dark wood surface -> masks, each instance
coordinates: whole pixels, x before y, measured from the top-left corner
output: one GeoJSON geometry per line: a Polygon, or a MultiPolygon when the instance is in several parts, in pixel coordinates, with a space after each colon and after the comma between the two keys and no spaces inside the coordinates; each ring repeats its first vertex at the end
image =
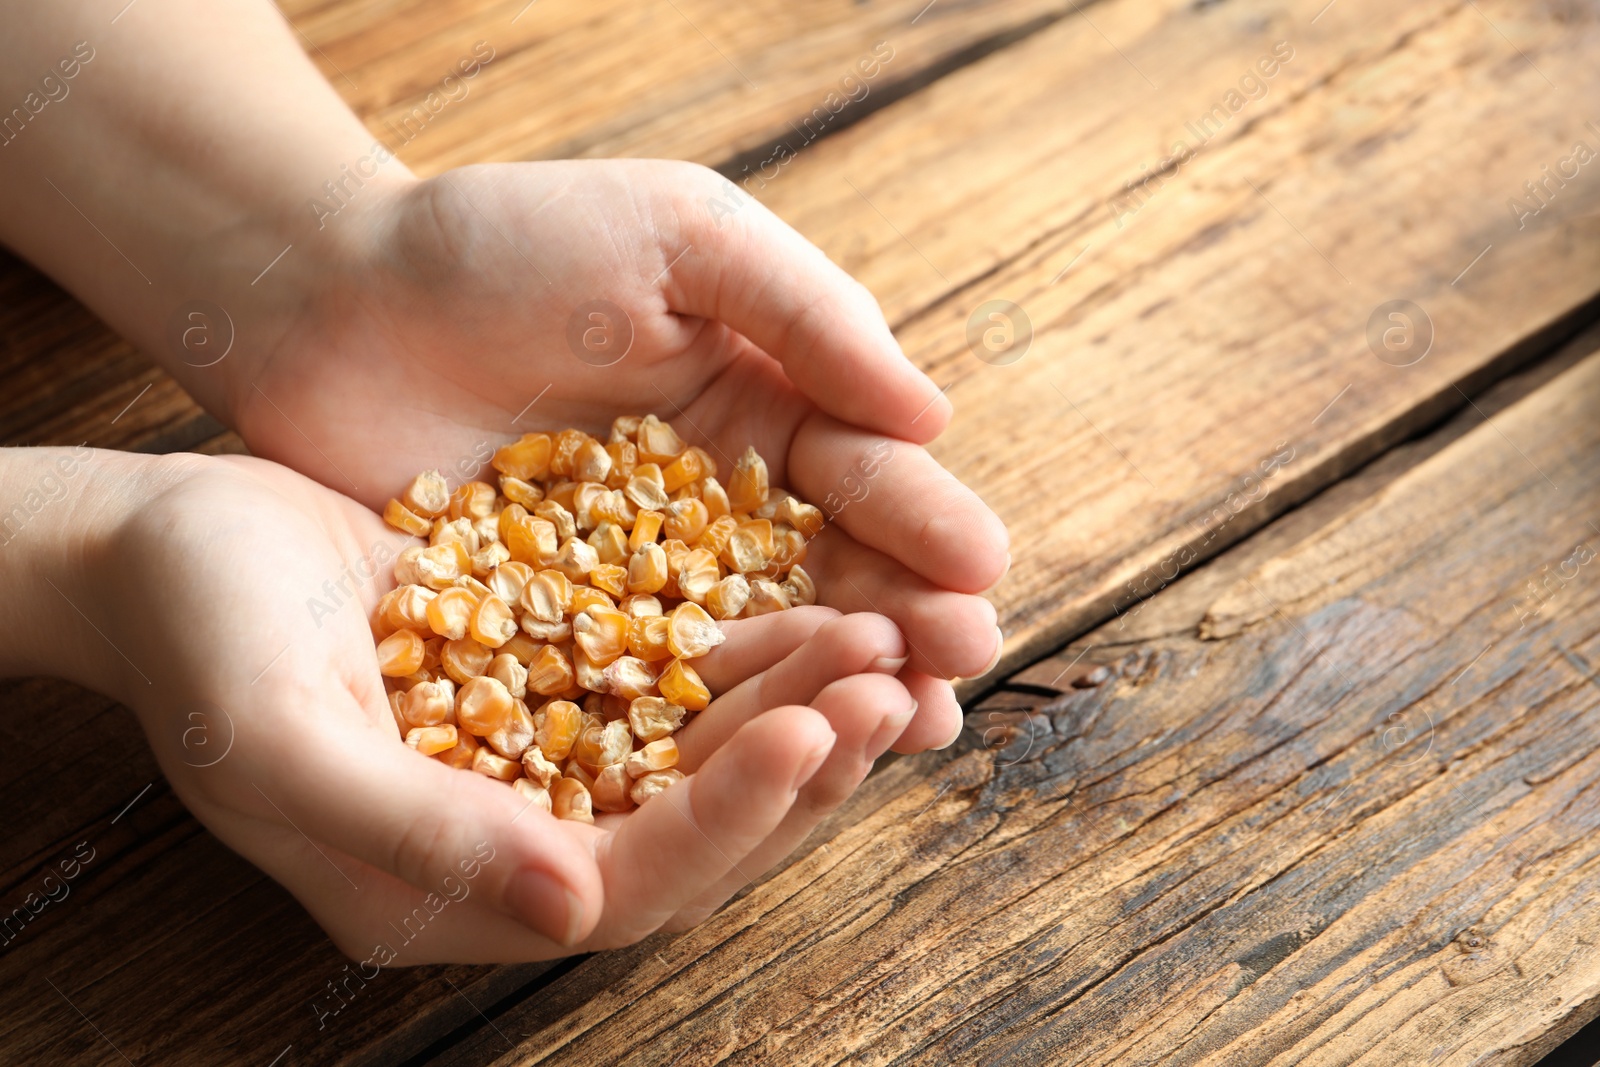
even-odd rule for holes
{"type": "MultiPolygon", "coordinates": [[[[1587,565],[1519,630],[1517,598],[1586,539],[1600,551],[1600,383],[1592,337],[1558,352],[1600,295],[1600,180],[1587,168],[1520,230],[1506,202],[1594,131],[1600,13],[1590,4],[1183,3],[582,4],[578,2],[286,3],[329,78],[382,136],[477,39],[497,49],[478,87],[400,151],[423,174],[468,161],[627,154],[681,155],[742,177],[880,40],[896,49],[879,82],[759,194],[876,291],[908,352],[950,390],[959,414],[938,452],[1013,525],[1017,564],[996,595],[1011,642],[1003,684],[973,705],[961,746],[886,766],[779,871],[696,931],[583,961],[504,968],[436,967],[382,973],[321,1028],[312,1006],[345,963],[286,894],[217,843],[175,802],[126,710],[55,681],[6,682],[4,798],[13,817],[0,866],[0,904],[15,908],[73,853],[94,858],[4,949],[0,1061],[24,1063],[690,1063],[1530,1063],[1600,1011],[1595,923],[1596,564],[1587,565]],[[1280,40],[1295,53],[1196,158],[1141,189],[1130,188],[1280,40]],[[1376,306],[1403,297],[1427,309],[1437,336],[1425,359],[1404,368],[1376,360],[1364,334],[1376,306]],[[1037,334],[1020,361],[993,367],[968,350],[967,317],[995,297],[1023,305],[1037,334]],[[1240,480],[1286,447],[1294,453],[1255,501],[1240,480]]],[[[0,258],[0,440],[163,450],[240,447],[143,358],[25,264],[0,258]]]]}

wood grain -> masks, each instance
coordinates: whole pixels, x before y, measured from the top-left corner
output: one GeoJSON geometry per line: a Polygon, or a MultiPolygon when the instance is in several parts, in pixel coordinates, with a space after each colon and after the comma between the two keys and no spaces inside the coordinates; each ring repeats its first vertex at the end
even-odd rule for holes
{"type": "MultiPolygon", "coordinates": [[[[466,1042],[436,1063],[605,1063],[1528,1064],[1600,1011],[1600,953],[1593,944],[1600,830],[1600,580],[1591,559],[1518,626],[1527,584],[1600,537],[1589,521],[1600,507],[1600,355],[1593,356],[1402,475],[1319,531],[1244,570],[1211,603],[1203,627],[1126,645],[1109,626],[1019,677],[1018,685],[1065,689],[1042,703],[1003,693],[968,717],[994,747],[902,761],[886,772],[905,792],[853,801],[822,846],[693,933],[586,961],[554,991],[496,1019],[522,1046],[502,1056],[483,1038],[466,1042]]],[[[1205,570],[1156,597],[1179,600],[1205,570]]]]}

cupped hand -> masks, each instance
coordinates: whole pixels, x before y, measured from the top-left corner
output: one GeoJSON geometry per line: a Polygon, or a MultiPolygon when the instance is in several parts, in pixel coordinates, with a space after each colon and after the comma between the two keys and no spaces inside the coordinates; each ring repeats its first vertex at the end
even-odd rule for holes
{"type": "Polygon", "coordinates": [[[923,449],[951,418],[949,402],[901,353],[871,294],[765,208],[704,167],[656,160],[473,165],[424,181],[400,181],[364,188],[352,212],[328,219],[327,264],[308,286],[303,312],[248,381],[235,385],[235,419],[248,445],[376,508],[420,469],[438,467],[457,480],[479,475],[494,447],[526,431],[577,426],[602,437],[616,414],[655,412],[716,458],[725,475],[749,444],[768,460],[773,481],[829,512],[830,520],[807,560],[823,603],[845,612],[878,612],[892,619],[908,640],[905,682],[922,709],[893,747],[903,752],[948,744],[959,730],[960,712],[946,679],[984,674],[998,659],[1002,642],[993,607],[978,594],[997,583],[1008,564],[1006,531],[994,514],[923,449]]]}
{"type": "Polygon", "coordinates": [[[892,674],[907,652],[900,634],[886,618],[811,607],[725,624],[728,640],[697,665],[717,698],[679,733],[685,779],[631,813],[598,817],[594,826],[556,819],[501,783],[420,754],[403,745],[379,674],[368,614],[392,582],[389,564],[408,540],[358,504],[276,464],[247,457],[164,458],[150,493],[82,563],[84,581],[105,637],[119,654],[109,686],[136,710],[175,792],[218,837],[288,888],[348,955],[371,964],[529,960],[630,943],[660,928],[690,925],[781,858],[853,789],[913,715],[914,699],[892,674]]]}

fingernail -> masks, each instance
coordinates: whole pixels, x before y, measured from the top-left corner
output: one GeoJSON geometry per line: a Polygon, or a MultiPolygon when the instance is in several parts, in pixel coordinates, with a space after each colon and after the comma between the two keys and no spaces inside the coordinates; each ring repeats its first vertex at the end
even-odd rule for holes
{"type": "Polygon", "coordinates": [[[869,666],[868,671],[895,675],[906,665],[909,659],[908,655],[899,657],[880,657],[874,660],[869,666]]]}
{"type": "Polygon", "coordinates": [[[1012,554],[1008,553],[1004,569],[999,577],[988,589],[983,592],[988,593],[992,592],[1000,586],[1008,574],[1013,562],[1012,554]]]}
{"type": "Polygon", "coordinates": [[[577,943],[583,923],[583,906],[576,894],[547,874],[535,871],[527,871],[515,876],[508,892],[508,901],[518,916],[536,930],[565,947],[571,947],[577,943]]]}
{"type": "Polygon", "coordinates": [[[866,749],[869,758],[874,760],[886,752],[907,726],[917,711],[918,704],[914,699],[909,709],[885,718],[869,740],[866,749]]]}
{"type": "Polygon", "coordinates": [[[932,746],[934,750],[942,750],[948,748],[954,744],[959,738],[964,729],[964,719],[959,721],[955,730],[948,740],[941,744],[932,746]]]}
{"type": "Polygon", "coordinates": [[[792,785],[792,791],[797,791],[813,776],[830,753],[836,738],[831,736],[828,741],[814,749],[800,766],[792,785]]]}
{"type": "Polygon", "coordinates": [[[1003,631],[997,625],[996,630],[996,645],[994,654],[988,665],[974,677],[980,677],[994,670],[1003,656],[1005,645],[1005,639],[1003,631]]]}

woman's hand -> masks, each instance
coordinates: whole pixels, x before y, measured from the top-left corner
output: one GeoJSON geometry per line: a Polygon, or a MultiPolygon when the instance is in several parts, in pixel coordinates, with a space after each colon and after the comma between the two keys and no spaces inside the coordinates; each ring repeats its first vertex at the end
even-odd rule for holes
{"type": "Polygon", "coordinates": [[[528,960],[630,943],[662,927],[690,925],[789,852],[819,819],[847,796],[911,717],[914,701],[892,674],[907,651],[898,631],[882,617],[807,607],[724,625],[729,639],[698,665],[717,698],[678,734],[687,778],[628,815],[601,815],[593,826],[562,820],[528,804],[507,785],[421,755],[403,745],[379,675],[368,613],[392,583],[388,563],[407,542],[362,506],[275,464],[250,458],[181,456],[153,460],[96,453],[111,476],[87,488],[78,499],[94,500],[113,483],[116,519],[86,528],[73,577],[58,584],[83,615],[62,611],[69,640],[87,652],[81,679],[118,696],[136,710],[165,773],[184,802],[219,838],[289,888],[346,953],[375,964],[528,960]]]}
{"type": "Polygon", "coordinates": [[[655,412],[713,455],[724,470],[751,444],[772,464],[771,481],[824,508],[833,518],[807,558],[823,603],[847,612],[881,612],[897,624],[909,642],[905,680],[923,709],[895,747],[904,752],[950,743],[959,728],[959,710],[944,679],[984,674],[1001,652],[994,610],[979,594],[997,582],[1008,564],[1006,531],[991,511],[922,449],[948,422],[949,402],[900,352],[870,294],[768,210],[705,168],[660,160],[502,164],[461,168],[430,180],[374,179],[312,239],[299,272],[284,274],[305,296],[297,319],[259,364],[236,363],[231,391],[235,421],[253,451],[294,467],[376,508],[421,468],[439,467],[458,480],[478,475],[493,448],[527,430],[578,426],[602,436],[615,414],[655,412]]]}

